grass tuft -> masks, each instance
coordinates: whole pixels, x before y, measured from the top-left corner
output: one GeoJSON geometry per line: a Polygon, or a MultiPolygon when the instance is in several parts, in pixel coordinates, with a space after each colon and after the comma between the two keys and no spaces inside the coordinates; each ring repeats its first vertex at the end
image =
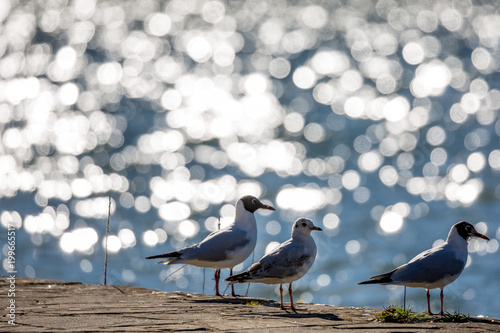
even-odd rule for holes
{"type": "Polygon", "coordinates": [[[400,306],[389,306],[380,313],[376,315],[376,319],[381,322],[400,323],[409,323],[429,320],[433,322],[463,323],[472,321],[472,319],[469,315],[458,312],[452,314],[446,313],[442,316],[435,316],[429,317],[426,311],[420,312],[415,312],[410,309],[405,309],[400,306]]]}
{"type": "Polygon", "coordinates": [[[250,301],[245,303],[247,304],[245,305],[256,306],[260,305],[262,304],[258,301],[250,301]]]}
{"type": "Polygon", "coordinates": [[[421,312],[422,313],[415,312],[410,309],[405,309],[400,306],[390,306],[386,308],[381,313],[376,315],[376,319],[381,322],[401,323],[405,323],[416,322],[428,319],[427,313],[421,312]]]}
{"type": "Polygon", "coordinates": [[[433,320],[435,322],[443,322],[462,323],[469,322],[471,321],[471,317],[469,315],[458,312],[455,312],[452,314],[446,312],[444,315],[433,320]]]}

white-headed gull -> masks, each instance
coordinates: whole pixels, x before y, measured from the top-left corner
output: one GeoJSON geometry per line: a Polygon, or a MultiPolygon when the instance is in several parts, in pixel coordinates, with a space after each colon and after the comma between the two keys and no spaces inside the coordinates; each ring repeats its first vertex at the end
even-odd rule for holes
{"type": "MultiPolygon", "coordinates": [[[[215,268],[215,288],[217,296],[221,296],[219,289],[220,269],[230,268],[230,275],[233,267],[247,259],[254,249],[257,241],[257,227],[254,212],[260,209],[275,210],[273,207],[263,204],[254,196],[247,195],[240,198],[236,205],[236,210],[235,221],[230,225],[222,229],[215,231],[210,234],[201,242],[173,252],[147,257],[146,259],[167,259],[159,262],[167,265],[176,264],[187,264],[205,268],[215,268]]],[[[236,296],[232,287],[232,296],[236,296]]]]}
{"type": "Polygon", "coordinates": [[[280,284],[281,309],[304,310],[295,308],[293,303],[292,288],[292,282],[297,280],[306,274],[313,264],[315,260],[317,251],[315,242],[311,235],[312,230],[323,230],[314,225],[312,221],[306,218],[300,218],[294,222],[292,229],[292,238],[286,241],[260,259],[260,261],[241,273],[229,277],[225,279],[232,285],[235,283],[256,282],[267,284],[280,284]],[[283,289],[282,284],[289,283],[290,307],[285,308],[283,304],[283,289]]]}
{"type": "Polygon", "coordinates": [[[470,223],[463,221],[453,225],[448,235],[447,241],[440,245],[420,253],[407,263],[400,266],[390,272],[372,277],[370,280],[361,282],[358,284],[388,284],[403,285],[411,287],[423,288],[427,290],[427,296],[428,310],[429,314],[433,315],[430,306],[430,296],[429,289],[440,288],[441,309],[440,314],[444,316],[443,305],[443,290],[445,286],[455,281],[462,272],[465,266],[468,257],[467,242],[470,237],[477,237],[489,240],[485,235],[478,233],[470,223]]]}

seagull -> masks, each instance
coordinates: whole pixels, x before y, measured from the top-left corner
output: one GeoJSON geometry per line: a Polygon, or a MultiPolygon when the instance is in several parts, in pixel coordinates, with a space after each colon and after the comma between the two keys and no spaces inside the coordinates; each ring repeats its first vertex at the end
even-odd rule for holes
{"type": "Polygon", "coordinates": [[[299,309],[294,307],[292,293],[292,282],[297,280],[304,276],[314,263],[317,251],[315,242],[311,235],[312,230],[317,230],[321,231],[322,229],[314,225],[310,219],[304,218],[299,218],[295,222],[292,228],[292,237],[261,258],[259,262],[253,265],[244,272],[230,276],[225,279],[231,286],[235,283],[256,282],[267,284],[280,284],[280,289],[281,309],[284,310],[290,309],[294,311],[307,309],[299,309]],[[289,283],[290,307],[284,307],[283,302],[283,283],[289,283]]]}
{"type": "MultiPolygon", "coordinates": [[[[253,213],[259,209],[265,209],[275,211],[273,207],[263,204],[255,196],[247,195],[240,198],[236,205],[236,212],[235,221],[230,225],[222,229],[215,231],[210,234],[201,242],[173,252],[147,257],[146,259],[161,259],[166,258],[165,260],[158,262],[166,265],[177,264],[187,264],[204,268],[215,268],[215,288],[217,296],[222,296],[219,291],[220,269],[224,269],[229,268],[232,276],[232,268],[247,259],[254,249],[256,244],[257,238],[256,220],[253,213]]],[[[231,295],[236,296],[233,286],[231,295]]]]}
{"type": "Polygon", "coordinates": [[[470,237],[478,237],[489,241],[489,238],[475,230],[474,226],[467,222],[461,221],[452,226],[445,243],[420,253],[408,262],[387,273],[375,276],[368,280],[357,284],[387,284],[404,285],[410,287],[423,288],[427,290],[427,299],[428,311],[430,315],[434,315],[431,311],[429,290],[437,288],[441,289],[440,294],[441,306],[440,315],[444,315],[443,306],[443,300],[444,296],[443,291],[444,287],[457,279],[463,271],[468,257],[467,242],[470,237]]]}

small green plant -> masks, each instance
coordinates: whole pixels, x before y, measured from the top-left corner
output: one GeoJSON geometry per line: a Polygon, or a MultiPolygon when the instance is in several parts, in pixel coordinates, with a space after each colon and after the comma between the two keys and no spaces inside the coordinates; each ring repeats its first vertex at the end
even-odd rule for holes
{"type": "Polygon", "coordinates": [[[250,301],[245,303],[247,304],[245,305],[256,306],[261,305],[261,303],[257,301],[250,301]]]}
{"type": "Polygon", "coordinates": [[[468,315],[458,312],[454,312],[453,314],[447,313],[444,314],[444,315],[433,320],[435,322],[446,322],[459,323],[470,322],[472,318],[468,315]]]}
{"type": "Polygon", "coordinates": [[[405,309],[400,306],[390,306],[386,308],[381,313],[376,315],[376,319],[382,322],[403,323],[415,322],[424,320],[428,318],[426,314],[422,312],[422,313],[415,312],[410,309],[405,309]]]}

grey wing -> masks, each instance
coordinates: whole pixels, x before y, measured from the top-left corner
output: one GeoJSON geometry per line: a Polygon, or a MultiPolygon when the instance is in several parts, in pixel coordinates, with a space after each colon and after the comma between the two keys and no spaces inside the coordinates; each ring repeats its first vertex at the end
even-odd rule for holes
{"type": "Polygon", "coordinates": [[[182,258],[188,260],[195,259],[205,261],[212,261],[214,262],[228,259],[231,253],[241,247],[248,246],[251,241],[250,236],[248,232],[235,228],[232,225],[223,229],[213,232],[200,243],[184,249],[182,258]]]}
{"type": "Polygon", "coordinates": [[[396,281],[404,281],[412,283],[432,283],[438,281],[446,276],[453,276],[461,273],[466,263],[456,258],[454,254],[446,251],[442,249],[432,249],[425,251],[418,255],[409,262],[397,268],[391,278],[396,281]]]}
{"type": "Polygon", "coordinates": [[[265,272],[265,276],[269,278],[280,278],[293,276],[303,269],[309,269],[315,259],[315,254],[310,251],[307,247],[293,243],[289,240],[262,258],[259,262],[262,272],[265,272]]]}

